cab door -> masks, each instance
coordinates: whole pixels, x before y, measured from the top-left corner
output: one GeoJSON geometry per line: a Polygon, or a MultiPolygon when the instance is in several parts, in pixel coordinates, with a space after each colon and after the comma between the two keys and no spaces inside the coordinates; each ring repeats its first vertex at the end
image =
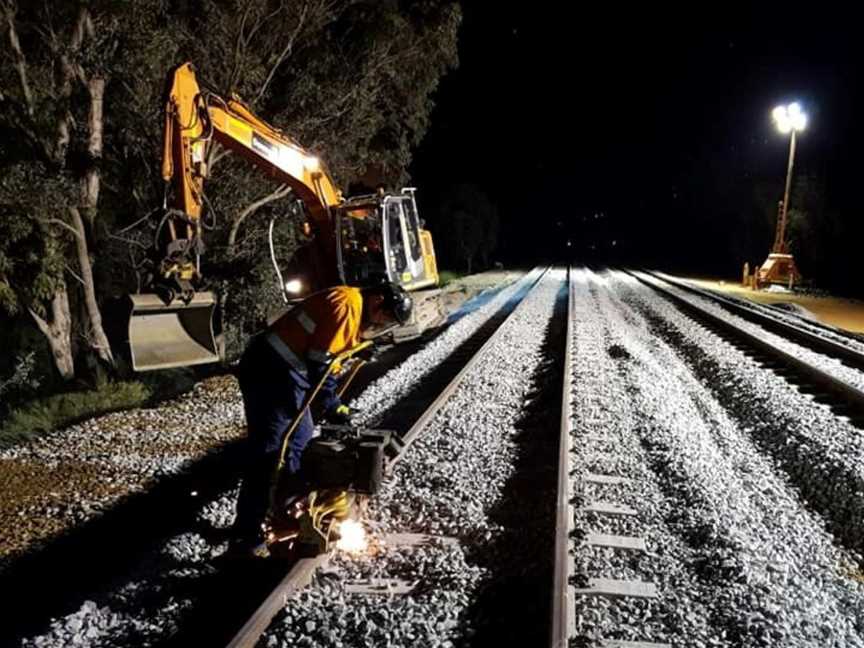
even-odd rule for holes
{"type": "Polygon", "coordinates": [[[384,236],[389,279],[405,288],[419,288],[435,283],[434,279],[427,276],[427,266],[424,259],[419,220],[411,198],[404,196],[388,196],[384,201],[382,207],[384,236]]]}

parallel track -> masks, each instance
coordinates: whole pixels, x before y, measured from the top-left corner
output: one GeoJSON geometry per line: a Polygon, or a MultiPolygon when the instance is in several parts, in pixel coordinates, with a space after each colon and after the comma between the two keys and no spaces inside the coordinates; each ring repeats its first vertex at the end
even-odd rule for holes
{"type": "MultiPolygon", "coordinates": [[[[864,391],[840,378],[802,359],[707,309],[696,301],[686,298],[674,289],[691,289],[656,276],[628,271],[633,277],[670,300],[691,317],[709,327],[722,336],[754,351],[768,366],[772,365],[795,375],[803,384],[812,386],[810,390],[818,394],[825,394],[833,406],[849,416],[853,423],[860,426],[864,420],[864,391]]],[[[839,343],[823,338],[785,321],[767,316],[708,292],[692,289],[700,298],[709,299],[762,326],[772,332],[792,340],[817,352],[834,357],[855,368],[864,371],[864,355],[839,343]]]]}
{"type": "MultiPolygon", "coordinates": [[[[397,454],[389,460],[387,468],[388,475],[399,460],[405,456],[407,450],[459,386],[466,375],[475,367],[494,340],[497,332],[536,288],[551,268],[545,268],[520,298],[512,300],[452,355],[452,359],[447,361],[447,367],[437,370],[433,382],[436,386],[443,381],[443,377],[449,372],[449,379],[432,402],[425,407],[408,430],[401,435],[397,454]]],[[[228,644],[228,648],[253,648],[283,606],[288,597],[309,583],[319,568],[326,564],[327,556],[323,554],[312,558],[300,559],[268,595],[228,644]]],[[[410,393],[404,400],[409,401],[417,400],[410,393]]],[[[386,420],[393,419],[391,414],[386,420]]]]}
{"type": "Polygon", "coordinates": [[[746,304],[709,290],[702,289],[684,281],[673,279],[655,272],[643,271],[638,274],[627,271],[645,283],[639,274],[646,276],[665,285],[673,287],[713,302],[736,315],[767,330],[825,355],[836,358],[853,368],[864,371],[864,354],[837,340],[845,340],[860,345],[862,337],[830,327],[817,321],[807,321],[797,325],[787,317],[770,314],[767,308],[759,304],[746,304]],[[827,335],[818,335],[817,330],[827,335]]]}
{"type": "MultiPolygon", "coordinates": [[[[686,293],[710,300],[746,320],[819,353],[839,359],[850,367],[864,370],[864,355],[836,341],[827,339],[801,327],[704,291],[648,273],[627,272],[673,303],[693,319],[751,353],[770,369],[777,370],[807,391],[825,395],[835,411],[849,416],[852,423],[860,425],[864,418],[864,391],[797,357],[712,311],[686,293]]],[[[553,648],[566,648],[574,637],[577,595],[604,595],[574,588],[572,581],[573,572],[572,539],[574,514],[573,505],[576,486],[584,480],[606,479],[613,484],[614,476],[572,475],[569,459],[572,448],[572,391],[574,326],[574,296],[572,271],[569,275],[568,319],[566,336],[560,431],[555,558],[549,645],[553,648]]],[[[664,647],[668,644],[599,640],[591,646],[609,648],[664,647]]],[[[623,587],[618,596],[629,596],[623,593],[631,583],[617,582],[623,587]]],[[[834,338],[843,337],[832,331],[834,338]]]]}

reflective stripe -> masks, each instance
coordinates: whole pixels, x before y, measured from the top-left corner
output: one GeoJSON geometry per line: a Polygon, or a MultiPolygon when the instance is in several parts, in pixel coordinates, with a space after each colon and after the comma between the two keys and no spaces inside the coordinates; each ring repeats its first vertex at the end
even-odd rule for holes
{"type": "Polygon", "coordinates": [[[316,324],[306,312],[300,309],[296,316],[298,322],[306,332],[306,333],[310,335],[314,334],[316,328],[316,324]]]}
{"type": "Polygon", "coordinates": [[[305,375],[307,371],[306,365],[290,348],[275,332],[270,332],[267,336],[267,341],[274,350],[287,362],[300,373],[305,375]]]}
{"type": "Polygon", "coordinates": [[[311,360],[322,363],[327,363],[330,359],[330,355],[329,353],[314,349],[310,349],[307,353],[307,355],[311,360]]]}

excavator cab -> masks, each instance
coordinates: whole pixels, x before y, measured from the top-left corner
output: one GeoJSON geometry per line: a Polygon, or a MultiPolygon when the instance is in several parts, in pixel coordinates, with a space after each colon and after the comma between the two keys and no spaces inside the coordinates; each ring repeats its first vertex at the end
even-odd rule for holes
{"type": "Polygon", "coordinates": [[[132,365],[135,371],[144,371],[219,362],[220,355],[212,322],[216,304],[215,294],[211,292],[195,292],[188,302],[175,298],[168,306],[158,294],[131,294],[132,310],[129,320],[128,335],[132,365]]]}
{"type": "Polygon", "coordinates": [[[355,198],[336,209],[340,277],[350,285],[363,285],[375,278],[384,278],[410,291],[437,285],[438,277],[431,237],[421,227],[412,190],[405,189],[402,194],[355,198]]]}
{"type": "Polygon", "coordinates": [[[423,332],[444,322],[447,316],[437,288],[438,276],[434,250],[430,233],[423,229],[418,215],[413,189],[406,188],[399,194],[376,195],[351,199],[336,209],[338,239],[337,244],[340,279],[352,285],[366,285],[372,280],[384,278],[411,292],[414,302],[413,319],[393,331],[394,342],[415,338],[423,332]]]}
{"type": "Polygon", "coordinates": [[[387,266],[388,277],[392,282],[397,283],[407,290],[412,290],[437,285],[438,279],[434,253],[431,247],[431,236],[424,242],[424,234],[429,235],[421,227],[412,189],[403,189],[402,195],[387,195],[382,202],[383,223],[382,228],[385,249],[388,253],[387,266]]]}

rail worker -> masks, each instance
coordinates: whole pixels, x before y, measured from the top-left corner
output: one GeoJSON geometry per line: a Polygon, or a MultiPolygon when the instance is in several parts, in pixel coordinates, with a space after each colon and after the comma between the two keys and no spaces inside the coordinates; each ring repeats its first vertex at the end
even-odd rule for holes
{"type": "MultiPolygon", "coordinates": [[[[337,286],[310,295],[250,341],[240,361],[237,373],[242,394],[248,431],[245,462],[231,545],[235,551],[251,551],[262,544],[262,525],[268,509],[270,480],[278,459],[284,436],[302,406],[308,391],[317,385],[326,372],[332,357],[358,344],[362,338],[397,322],[402,324],[410,318],[413,303],[409,295],[396,284],[383,283],[362,289],[345,286],[337,286]]],[[[308,407],[288,444],[284,469],[289,477],[299,472],[302,453],[313,433],[313,421],[308,407]]],[[[327,420],[339,423],[350,423],[351,410],[341,402],[336,392],[338,367],[334,367],[319,393],[327,420]]]]}

